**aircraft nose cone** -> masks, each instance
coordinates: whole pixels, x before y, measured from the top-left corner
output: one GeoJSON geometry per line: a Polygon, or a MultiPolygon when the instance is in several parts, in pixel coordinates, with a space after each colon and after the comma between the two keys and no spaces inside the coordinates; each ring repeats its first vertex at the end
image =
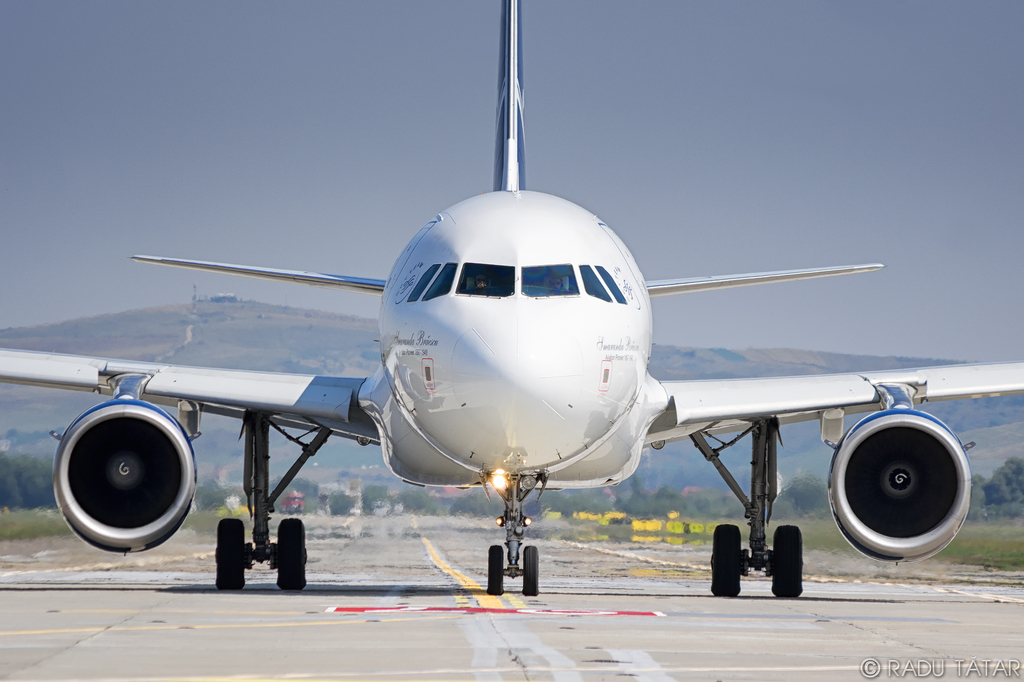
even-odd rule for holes
{"type": "Polygon", "coordinates": [[[490,399],[501,399],[504,394],[520,394],[524,397],[532,396],[542,401],[545,397],[545,386],[561,383],[543,380],[550,379],[581,377],[583,373],[583,354],[579,343],[572,334],[560,331],[503,330],[499,332],[474,328],[464,334],[455,345],[452,361],[452,370],[457,393],[473,399],[476,404],[485,404],[490,399]]]}
{"type": "Polygon", "coordinates": [[[518,351],[517,355],[519,374],[524,378],[578,377],[583,375],[583,357],[580,345],[574,336],[563,331],[550,331],[542,328],[538,330],[520,329],[518,336],[518,351]]]}
{"type": "Polygon", "coordinates": [[[452,361],[453,383],[464,429],[476,431],[477,443],[486,443],[486,452],[477,454],[493,458],[496,463],[511,452],[519,453],[525,466],[538,466],[578,449],[585,425],[580,422],[585,415],[579,400],[584,361],[580,344],[572,334],[556,328],[521,326],[517,329],[471,329],[460,338],[454,349],[452,361]]]}

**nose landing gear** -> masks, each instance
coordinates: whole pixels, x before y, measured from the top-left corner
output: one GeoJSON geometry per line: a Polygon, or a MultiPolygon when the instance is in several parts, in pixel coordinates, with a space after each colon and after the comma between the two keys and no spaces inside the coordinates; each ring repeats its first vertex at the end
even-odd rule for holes
{"type": "Polygon", "coordinates": [[[503,516],[496,519],[497,524],[506,529],[507,567],[501,545],[490,546],[488,556],[488,577],[487,594],[500,595],[504,593],[504,578],[523,578],[523,596],[537,596],[539,592],[539,551],[533,546],[522,548],[522,562],[520,562],[520,550],[525,537],[525,531],[532,521],[524,512],[524,502],[531,492],[541,483],[541,495],[546,484],[546,478],[539,474],[507,474],[499,469],[490,475],[488,481],[505,502],[505,510],[503,516]]]}

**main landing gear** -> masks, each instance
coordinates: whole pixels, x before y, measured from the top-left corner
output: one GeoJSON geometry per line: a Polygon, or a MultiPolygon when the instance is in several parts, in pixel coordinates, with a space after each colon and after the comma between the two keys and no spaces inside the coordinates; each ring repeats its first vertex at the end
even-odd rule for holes
{"type": "Polygon", "coordinates": [[[503,516],[496,519],[497,525],[505,527],[508,567],[505,566],[505,553],[500,545],[490,546],[488,554],[488,570],[487,593],[491,595],[504,595],[504,578],[523,578],[522,593],[526,596],[537,596],[539,592],[539,554],[536,546],[523,547],[521,563],[520,552],[526,529],[531,523],[531,519],[525,515],[523,505],[530,493],[541,482],[541,494],[547,480],[533,474],[506,474],[500,469],[490,475],[488,481],[506,504],[503,516]]]}
{"type": "Polygon", "coordinates": [[[275,502],[308,459],[314,455],[330,436],[330,429],[320,427],[308,444],[291,436],[272,423],[265,414],[247,413],[242,424],[245,443],[244,486],[249,511],[253,522],[252,543],[246,542],[243,521],[233,518],[221,520],[218,526],[216,557],[217,568],[216,587],[222,590],[241,590],[245,583],[244,570],[252,568],[254,564],[266,562],[278,572],[277,585],[283,590],[301,590],[306,586],[305,565],[307,560],[303,522],[293,518],[283,519],[278,527],[278,543],[271,543],[269,523],[275,502]],[[269,431],[272,426],[290,440],[302,446],[302,453],[273,491],[269,491],[269,431]]]}
{"type": "Polygon", "coordinates": [[[771,517],[772,505],[777,496],[776,448],[778,440],[778,419],[760,420],[731,441],[712,449],[702,432],[692,434],[690,438],[706,459],[714,465],[737,498],[743,503],[749,526],[749,549],[741,549],[740,529],[734,525],[724,524],[717,527],[713,535],[712,566],[712,593],[716,596],[736,597],[740,591],[740,577],[748,575],[752,571],[763,571],[766,576],[772,578],[772,592],[779,597],[798,597],[802,592],[802,537],[798,527],[786,525],[776,528],[773,540],[773,550],[767,547],[766,530],[771,517]],[[750,494],[749,499],[726,467],[719,459],[719,453],[735,444],[749,432],[753,436],[750,494]]]}

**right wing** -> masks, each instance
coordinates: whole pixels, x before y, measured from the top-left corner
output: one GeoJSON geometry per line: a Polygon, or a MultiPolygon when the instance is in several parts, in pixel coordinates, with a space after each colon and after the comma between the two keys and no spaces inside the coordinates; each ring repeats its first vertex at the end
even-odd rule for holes
{"type": "Polygon", "coordinates": [[[242,418],[247,410],[271,415],[281,425],[327,427],[339,435],[377,442],[379,438],[376,428],[358,405],[358,391],[365,378],[340,377],[212,369],[15,350],[0,350],[0,382],[95,392],[112,396],[120,382],[130,377],[140,380],[142,388],[139,398],[156,404],[176,406],[182,401],[200,404],[206,413],[242,418]]]}
{"type": "Polygon", "coordinates": [[[386,284],[385,280],[365,278],[300,271],[266,268],[220,263],[138,255],[131,257],[134,261],[208,272],[218,273],[272,281],[282,281],[316,287],[338,289],[358,293],[381,296],[386,284]]]}

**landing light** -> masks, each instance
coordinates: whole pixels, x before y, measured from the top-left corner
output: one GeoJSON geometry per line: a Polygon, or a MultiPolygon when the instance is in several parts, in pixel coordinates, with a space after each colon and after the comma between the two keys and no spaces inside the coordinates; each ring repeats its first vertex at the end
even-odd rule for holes
{"type": "Polygon", "coordinates": [[[496,469],[491,476],[490,481],[493,487],[498,490],[505,490],[508,485],[508,480],[503,469],[496,469]]]}
{"type": "Polygon", "coordinates": [[[531,525],[532,521],[533,520],[529,517],[525,517],[524,521],[524,525],[527,526],[531,525]]]}
{"type": "Polygon", "coordinates": [[[497,517],[496,520],[496,524],[500,527],[504,526],[504,519],[501,517],[497,517]]]}

